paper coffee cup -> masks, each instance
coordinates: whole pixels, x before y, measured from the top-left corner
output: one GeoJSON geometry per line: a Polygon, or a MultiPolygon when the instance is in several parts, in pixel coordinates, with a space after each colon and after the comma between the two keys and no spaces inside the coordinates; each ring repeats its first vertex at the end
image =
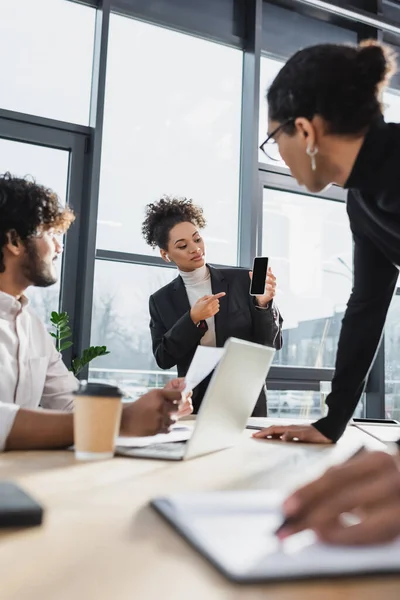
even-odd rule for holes
{"type": "Polygon", "coordinates": [[[74,404],[74,435],[75,455],[78,460],[99,460],[111,458],[114,454],[116,438],[119,432],[122,410],[122,393],[119,388],[107,384],[83,382],[75,393],[74,404]]]}

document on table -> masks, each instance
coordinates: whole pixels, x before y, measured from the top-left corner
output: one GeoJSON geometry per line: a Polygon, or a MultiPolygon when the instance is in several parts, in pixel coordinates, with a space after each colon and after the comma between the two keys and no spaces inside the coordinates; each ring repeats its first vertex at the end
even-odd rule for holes
{"type": "Polygon", "coordinates": [[[187,441],[192,436],[193,427],[180,425],[174,425],[169,433],[163,434],[158,434],[153,436],[133,437],[118,436],[116,442],[116,446],[133,448],[134,447],[145,447],[153,444],[157,444],[169,442],[174,442],[187,441]]]}
{"type": "Polygon", "coordinates": [[[190,544],[231,580],[243,582],[265,581],[325,577],[338,577],[364,574],[400,572],[400,539],[389,544],[361,547],[332,546],[319,543],[312,531],[305,531],[280,542],[273,533],[282,522],[283,516],[281,508],[283,497],[279,492],[260,490],[248,491],[222,491],[179,495],[152,500],[152,505],[190,544]]]}
{"type": "Polygon", "coordinates": [[[393,425],[375,425],[354,423],[352,425],[378,440],[384,443],[391,442],[398,442],[400,439],[400,427],[393,425]]]}
{"type": "Polygon", "coordinates": [[[199,345],[195,353],[185,378],[186,387],[185,388],[184,393],[190,392],[214,370],[222,357],[224,353],[224,348],[216,348],[203,346],[199,345]]]}
{"type": "MultiPolygon", "coordinates": [[[[261,429],[276,425],[280,426],[291,425],[293,424],[293,419],[288,419],[277,417],[276,418],[270,417],[250,417],[248,420],[247,427],[252,428],[257,428],[261,429]]],[[[310,424],[314,421],[311,419],[296,419],[296,424],[310,424]]]]}

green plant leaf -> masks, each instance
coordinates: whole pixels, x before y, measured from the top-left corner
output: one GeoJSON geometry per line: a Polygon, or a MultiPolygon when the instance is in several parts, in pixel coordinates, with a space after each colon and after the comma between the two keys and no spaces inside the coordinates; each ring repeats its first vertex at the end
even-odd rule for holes
{"type": "Polygon", "coordinates": [[[62,340],[67,338],[71,337],[71,332],[66,332],[62,333],[59,333],[58,335],[58,339],[62,340]]]}
{"type": "Polygon", "coordinates": [[[79,368],[78,372],[83,369],[86,365],[96,358],[110,353],[107,350],[106,346],[95,346],[91,347],[85,349],[82,354],[81,358],[79,360],[79,368]]]}
{"type": "Polygon", "coordinates": [[[76,358],[72,360],[72,369],[73,371],[75,376],[77,376],[80,371],[82,370],[83,366],[81,363],[81,360],[78,358],[76,358]]]}
{"type": "Polygon", "coordinates": [[[92,353],[93,358],[96,358],[110,353],[108,351],[106,346],[94,346],[96,347],[91,347],[90,349],[92,353]]]}
{"type": "MultiPolygon", "coordinates": [[[[50,321],[56,331],[49,334],[56,340],[56,347],[61,352],[69,348],[73,345],[73,341],[67,339],[72,337],[72,331],[69,325],[69,315],[65,312],[60,312],[52,311],[50,321]]],[[[81,357],[76,357],[72,360],[70,370],[76,375],[89,363],[96,358],[109,354],[106,346],[92,346],[84,350],[81,357]]]]}
{"type": "Polygon", "coordinates": [[[72,333],[70,330],[64,330],[62,331],[58,331],[57,333],[60,338],[64,339],[66,337],[71,337],[72,333]]]}
{"type": "Polygon", "coordinates": [[[73,345],[74,344],[70,341],[69,341],[61,344],[60,348],[60,352],[61,352],[67,349],[73,345]]]}

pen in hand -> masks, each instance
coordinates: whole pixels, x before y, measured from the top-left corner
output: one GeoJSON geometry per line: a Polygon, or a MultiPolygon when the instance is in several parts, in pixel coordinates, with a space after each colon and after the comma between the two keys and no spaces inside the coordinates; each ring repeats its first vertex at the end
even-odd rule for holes
{"type": "MultiPolygon", "coordinates": [[[[298,515],[290,516],[285,517],[283,521],[279,527],[278,527],[274,533],[274,535],[280,538],[282,533],[285,529],[290,528],[299,523],[301,519],[302,515],[298,515]]],[[[366,449],[363,445],[349,458],[351,459],[355,458],[365,451],[366,449]]]]}

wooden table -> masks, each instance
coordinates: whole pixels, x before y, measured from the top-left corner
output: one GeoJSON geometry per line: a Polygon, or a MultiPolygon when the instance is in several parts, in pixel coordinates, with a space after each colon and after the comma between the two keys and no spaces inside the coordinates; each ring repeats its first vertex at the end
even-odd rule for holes
{"type": "Polygon", "coordinates": [[[166,523],[148,507],[148,501],[155,496],[184,491],[232,489],[252,489],[283,488],[288,490],[322,472],[328,465],[345,459],[363,443],[371,448],[382,448],[381,443],[351,427],[336,446],[315,446],[250,440],[251,431],[244,432],[241,442],[234,448],[190,461],[178,463],[122,458],[96,463],[77,463],[72,452],[6,452],[0,459],[0,478],[16,480],[46,507],[45,523],[42,527],[26,530],[4,532],[0,533],[0,600],[184,600],[292,600],[296,599],[319,600],[359,599],[366,600],[400,600],[400,577],[246,586],[230,584],[176,534],[166,523]]]}

